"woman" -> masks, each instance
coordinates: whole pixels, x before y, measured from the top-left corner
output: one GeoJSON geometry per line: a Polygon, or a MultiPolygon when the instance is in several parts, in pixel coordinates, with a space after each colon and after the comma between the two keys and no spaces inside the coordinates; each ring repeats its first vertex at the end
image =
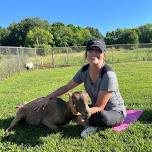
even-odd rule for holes
{"type": "Polygon", "coordinates": [[[126,114],[125,105],[124,107],[124,102],[119,91],[117,79],[116,75],[112,70],[110,67],[105,64],[105,56],[106,46],[104,40],[100,40],[96,39],[98,40],[90,40],[87,45],[86,50],[86,58],[89,63],[81,68],[76,74],[70,82],[55,91],[47,96],[45,101],[39,105],[35,105],[35,110],[39,110],[41,107],[45,108],[46,104],[47,104],[48,98],[53,98],[61,95],[67,92],[82,83],[84,83],[84,86],[86,91],[89,95],[91,99],[92,103],[92,104],[89,109],[90,114],[91,112],[91,117],[87,120],[85,120],[80,116],[77,117],[77,122],[81,125],[85,126],[85,129],[81,132],[81,137],[86,137],[89,135],[96,133],[98,127],[110,127],[121,122],[125,118],[126,114]]]}

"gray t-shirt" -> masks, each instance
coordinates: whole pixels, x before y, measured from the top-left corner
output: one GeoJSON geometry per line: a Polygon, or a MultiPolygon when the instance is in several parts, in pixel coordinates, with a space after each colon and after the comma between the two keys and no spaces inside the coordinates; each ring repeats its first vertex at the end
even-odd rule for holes
{"type": "Polygon", "coordinates": [[[79,83],[79,84],[83,82],[84,82],[84,86],[86,91],[89,95],[91,99],[93,106],[96,103],[99,91],[112,91],[112,95],[109,100],[106,106],[105,105],[105,110],[114,110],[119,112],[123,112],[124,116],[126,116],[126,110],[124,105],[124,101],[121,95],[118,87],[118,83],[117,78],[115,72],[111,70],[107,70],[107,71],[103,73],[101,72],[99,77],[95,83],[92,83],[89,73],[89,65],[87,66],[85,66],[85,71],[83,66],[76,74],[73,78],[74,82],[79,83]]]}

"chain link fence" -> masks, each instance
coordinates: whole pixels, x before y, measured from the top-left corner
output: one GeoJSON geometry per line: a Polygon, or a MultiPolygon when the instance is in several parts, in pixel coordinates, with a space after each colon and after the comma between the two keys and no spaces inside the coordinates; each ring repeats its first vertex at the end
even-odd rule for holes
{"type": "MultiPolygon", "coordinates": [[[[73,47],[54,47],[50,49],[27,48],[23,47],[10,47],[0,46],[0,80],[2,80],[9,77],[18,72],[19,73],[25,70],[25,64],[31,62],[34,64],[34,69],[48,68],[59,67],[69,66],[82,65],[86,63],[85,56],[85,46],[73,47]]],[[[106,61],[109,63],[129,62],[136,61],[147,61],[152,60],[152,43],[147,43],[149,44],[133,44],[107,45],[106,61]]]]}

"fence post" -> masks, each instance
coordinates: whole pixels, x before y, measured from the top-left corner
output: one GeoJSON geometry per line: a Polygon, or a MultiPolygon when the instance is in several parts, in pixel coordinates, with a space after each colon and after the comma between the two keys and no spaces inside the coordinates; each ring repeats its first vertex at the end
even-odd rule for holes
{"type": "Polygon", "coordinates": [[[113,62],[113,49],[111,49],[112,55],[112,64],[113,62]]]}
{"type": "Polygon", "coordinates": [[[9,62],[10,54],[9,48],[7,48],[7,55],[6,53],[7,57],[7,67],[8,71],[6,75],[6,77],[10,77],[11,75],[10,66],[9,62]]]}
{"type": "Polygon", "coordinates": [[[52,67],[54,68],[55,67],[54,62],[54,49],[52,47],[52,67]]]}
{"type": "Polygon", "coordinates": [[[20,72],[21,71],[20,66],[20,57],[18,47],[17,48],[17,59],[18,71],[20,72]]]}
{"type": "Polygon", "coordinates": [[[66,63],[68,66],[68,56],[69,50],[68,52],[69,47],[66,47],[66,63]]]}
{"type": "MultiPolygon", "coordinates": [[[[138,59],[138,55],[139,47],[136,52],[136,61],[140,60],[138,59]]],[[[136,48],[137,48],[137,47],[136,46],[136,48]]]]}
{"type": "Polygon", "coordinates": [[[37,56],[37,50],[35,46],[35,56],[36,62],[35,60],[36,69],[38,69],[38,62],[37,59],[38,61],[37,56]]]}

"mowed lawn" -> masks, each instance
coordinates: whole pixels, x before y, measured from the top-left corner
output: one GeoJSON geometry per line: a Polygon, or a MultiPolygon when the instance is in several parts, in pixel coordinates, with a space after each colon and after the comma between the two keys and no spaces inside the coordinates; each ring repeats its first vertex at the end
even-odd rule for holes
{"type": "MultiPolygon", "coordinates": [[[[118,133],[111,130],[112,129],[107,129],[100,131],[95,135],[93,135],[83,140],[80,136],[81,130],[82,132],[82,127],[78,126],[73,122],[68,125],[64,127],[57,133],[50,131],[47,127],[43,126],[35,127],[27,125],[23,122],[18,125],[13,132],[11,136],[7,139],[3,138],[4,130],[7,126],[8,127],[16,112],[15,106],[20,103],[31,100],[31,99],[46,95],[69,81],[80,67],[71,67],[50,69],[36,70],[19,74],[12,77],[4,81],[0,81],[0,151],[9,151],[14,152],[18,151],[37,152],[44,152],[42,151],[51,152],[57,151],[66,152],[71,152],[75,151],[80,152],[94,152],[124,152],[152,152],[152,62],[137,62],[119,63],[111,65],[116,72],[118,77],[119,82],[120,90],[125,101],[126,107],[129,109],[143,109],[144,113],[139,120],[135,123],[129,126],[127,130],[118,133]]],[[[77,91],[84,90],[83,85],[82,85],[72,90],[72,92],[77,91]]],[[[62,96],[63,99],[68,100],[68,95],[66,94],[62,96]]]]}

